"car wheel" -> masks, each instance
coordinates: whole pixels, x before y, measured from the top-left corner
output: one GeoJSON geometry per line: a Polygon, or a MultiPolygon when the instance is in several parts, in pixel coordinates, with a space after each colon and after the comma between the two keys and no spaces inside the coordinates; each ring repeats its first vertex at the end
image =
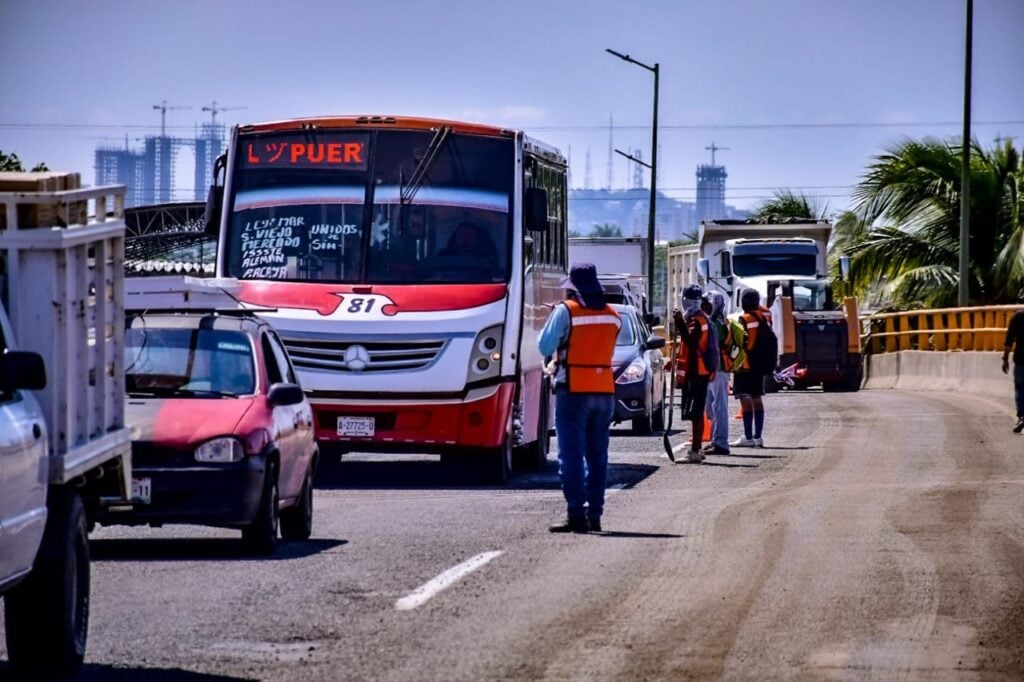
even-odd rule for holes
{"type": "Polygon", "coordinates": [[[651,422],[653,431],[663,431],[665,428],[665,401],[663,398],[662,400],[655,409],[652,414],[651,422]]]}
{"type": "Polygon", "coordinates": [[[301,541],[306,540],[311,536],[313,512],[313,468],[311,463],[310,469],[304,481],[302,491],[295,505],[281,512],[280,525],[281,537],[286,540],[293,541],[301,541]]]}
{"type": "Polygon", "coordinates": [[[252,522],[242,530],[242,538],[245,549],[250,552],[261,555],[272,555],[276,549],[280,522],[277,466],[271,461],[267,466],[261,498],[256,515],[252,522]]]}
{"type": "Polygon", "coordinates": [[[78,494],[51,489],[47,521],[41,546],[33,570],[27,578],[4,596],[8,655],[13,668],[29,679],[42,675],[72,676],[78,671],[84,658],[87,637],[90,593],[89,549],[85,508],[78,494]]]}
{"type": "Polygon", "coordinates": [[[653,432],[652,414],[648,414],[643,416],[631,419],[632,430],[635,434],[642,435],[647,435],[653,432]]]}

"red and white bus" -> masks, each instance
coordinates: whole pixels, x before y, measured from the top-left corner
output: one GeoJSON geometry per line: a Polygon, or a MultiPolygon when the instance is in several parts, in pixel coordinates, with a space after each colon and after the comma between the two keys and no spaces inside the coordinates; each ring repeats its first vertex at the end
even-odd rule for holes
{"type": "Polygon", "coordinates": [[[238,280],[237,297],[248,305],[275,310],[265,314],[281,335],[315,411],[317,439],[338,451],[432,452],[478,470],[486,479],[504,481],[513,466],[537,467],[546,459],[551,403],[536,339],[554,303],[563,298],[559,285],[567,270],[567,163],[557,150],[513,130],[454,121],[400,117],[354,116],[300,119],[235,127],[228,147],[221,207],[217,275],[238,280]]]}

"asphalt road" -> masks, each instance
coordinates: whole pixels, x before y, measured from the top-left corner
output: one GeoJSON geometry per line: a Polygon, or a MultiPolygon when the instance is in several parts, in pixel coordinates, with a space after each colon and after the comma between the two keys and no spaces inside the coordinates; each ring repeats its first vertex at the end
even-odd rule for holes
{"type": "Polygon", "coordinates": [[[703,465],[671,464],[661,451],[661,437],[638,438],[614,431],[604,534],[552,535],[545,528],[565,514],[553,460],[542,474],[516,477],[504,490],[463,486],[431,458],[351,456],[321,480],[316,492],[314,539],[284,546],[271,560],[242,557],[236,533],[192,527],[154,529],[100,528],[93,536],[93,603],[86,680],[186,680],[780,679],[1022,679],[1024,666],[1024,437],[1012,435],[1010,403],[971,396],[877,391],[854,394],[789,393],[767,397],[766,448],[710,458],[703,465]]]}

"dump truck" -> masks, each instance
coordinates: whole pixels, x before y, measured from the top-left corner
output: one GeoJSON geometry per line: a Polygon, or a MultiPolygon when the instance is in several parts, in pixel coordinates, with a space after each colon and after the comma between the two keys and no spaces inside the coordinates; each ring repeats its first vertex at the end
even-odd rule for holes
{"type": "MultiPolygon", "coordinates": [[[[696,282],[708,290],[718,290],[726,297],[728,314],[740,314],[743,293],[750,288],[759,291],[762,303],[772,311],[773,326],[779,339],[779,368],[794,370],[784,374],[786,382],[798,388],[819,384],[826,390],[858,390],[862,374],[862,361],[856,300],[851,298],[838,303],[834,299],[828,269],[828,243],[832,228],[829,222],[814,220],[789,220],[778,224],[739,220],[720,220],[702,222],[696,244],[672,247],[668,256],[668,287],[670,307],[678,307],[684,287],[696,282]]],[[[841,258],[845,272],[847,260],[841,258]]]]}
{"type": "Polygon", "coordinates": [[[131,500],[131,434],[124,421],[124,186],[81,189],[76,173],[0,173],[0,567],[0,592],[4,602],[7,651],[12,667],[27,678],[73,675],[83,663],[88,629],[90,568],[88,534],[99,506],[131,500]]]}

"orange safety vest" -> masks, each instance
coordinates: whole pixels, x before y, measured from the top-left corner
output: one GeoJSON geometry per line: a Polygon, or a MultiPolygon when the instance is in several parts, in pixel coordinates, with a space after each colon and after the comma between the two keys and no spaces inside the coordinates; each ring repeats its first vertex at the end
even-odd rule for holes
{"type": "Polygon", "coordinates": [[[744,370],[750,370],[750,365],[749,358],[755,344],[760,324],[764,323],[771,326],[771,318],[769,313],[762,309],[752,313],[745,313],[739,318],[744,326],[746,332],[745,337],[744,348],[746,352],[741,368],[744,370]]]}
{"type": "Polygon", "coordinates": [[[619,316],[609,305],[597,310],[586,308],[575,300],[565,301],[570,317],[570,327],[564,361],[568,391],[574,393],[614,393],[614,376],[612,366],[612,358],[621,323],[619,316]]]}
{"type": "Polygon", "coordinates": [[[695,357],[696,367],[695,375],[700,376],[708,376],[712,373],[707,366],[704,359],[708,346],[710,336],[709,331],[710,320],[702,310],[699,310],[687,320],[687,324],[691,338],[699,332],[700,337],[695,347],[687,346],[687,370],[695,357]]]}

